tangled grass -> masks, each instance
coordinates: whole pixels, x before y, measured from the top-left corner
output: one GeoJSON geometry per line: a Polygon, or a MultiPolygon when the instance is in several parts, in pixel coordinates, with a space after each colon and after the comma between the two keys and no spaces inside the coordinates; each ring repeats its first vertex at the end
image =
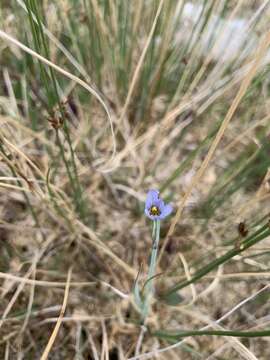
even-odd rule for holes
{"type": "Polygon", "coordinates": [[[269,250],[270,240],[269,217],[270,177],[269,64],[270,58],[269,1],[215,0],[196,1],[54,0],[2,0],[0,11],[0,63],[1,67],[0,106],[0,243],[1,247],[0,268],[1,289],[0,316],[0,359],[95,359],[269,359],[269,250]],[[146,277],[151,246],[151,223],[143,214],[146,192],[151,188],[160,189],[162,196],[174,205],[174,214],[162,222],[157,274],[155,279],[156,297],[144,328],[131,293],[138,275],[142,285],[146,277]]]}

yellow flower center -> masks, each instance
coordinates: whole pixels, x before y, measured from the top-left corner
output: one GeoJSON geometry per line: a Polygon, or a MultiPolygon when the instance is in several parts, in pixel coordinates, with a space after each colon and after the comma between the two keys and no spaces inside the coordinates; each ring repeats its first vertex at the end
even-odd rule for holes
{"type": "Polygon", "coordinates": [[[157,206],[153,206],[151,207],[149,213],[150,211],[150,215],[157,216],[161,215],[160,214],[160,211],[158,207],[157,206]]]}

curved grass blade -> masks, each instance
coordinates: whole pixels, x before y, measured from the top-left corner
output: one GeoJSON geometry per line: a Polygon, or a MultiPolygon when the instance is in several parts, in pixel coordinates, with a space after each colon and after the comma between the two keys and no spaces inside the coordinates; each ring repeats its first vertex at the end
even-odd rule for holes
{"type": "Polygon", "coordinates": [[[179,283],[173,286],[163,297],[165,299],[172,294],[185,287],[197,281],[210,272],[215,269],[220,265],[223,264],[242,252],[251,247],[265,238],[270,235],[270,231],[269,224],[266,224],[253,234],[241,243],[240,247],[231,249],[223,255],[218,258],[214,260],[209,264],[203,267],[195,273],[191,279],[179,283]]]}

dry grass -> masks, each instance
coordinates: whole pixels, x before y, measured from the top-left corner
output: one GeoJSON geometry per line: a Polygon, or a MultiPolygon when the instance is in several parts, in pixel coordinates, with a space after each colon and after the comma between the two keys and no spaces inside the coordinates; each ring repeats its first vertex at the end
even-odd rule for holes
{"type": "Polygon", "coordinates": [[[37,46],[26,10],[37,1],[16,1],[10,3],[4,1],[0,18],[0,123],[0,243],[1,247],[0,270],[0,359],[92,359],[96,360],[135,359],[268,359],[270,355],[269,337],[243,339],[221,336],[192,336],[173,344],[168,339],[155,337],[145,328],[142,333],[131,290],[139,270],[141,282],[146,276],[151,245],[151,223],[143,216],[145,195],[149,188],[161,189],[164,197],[174,205],[174,215],[162,223],[160,255],[156,281],[157,297],[147,323],[150,330],[214,329],[221,330],[256,331],[269,328],[269,236],[180,290],[183,301],[175,306],[166,304],[159,297],[176,284],[192,277],[196,272],[231,249],[240,249],[246,238],[256,232],[269,218],[270,147],[269,94],[269,7],[266,1],[251,1],[250,7],[243,1],[207,1],[205,11],[197,22],[198,27],[202,26],[193,46],[187,47],[185,41],[176,39],[185,23],[180,1],[139,1],[129,7],[114,1],[80,1],[77,10],[71,0],[47,1],[42,6],[49,57],[43,43],[37,46]],[[211,50],[206,51],[201,41],[208,31],[201,19],[206,19],[207,10],[222,17],[228,22],[242,16],[248,21],[249,40],[256,36],[256,47],[244,56],[229,60],[215,59],[224,29],[213,38],[211,50]],[[240,222],[245,222],[248,234],[242,236],[237,230],[240,222]],[[174,22],[176,14],[182,19],[177,29],[174,22]],[[55,78],[57,90],[52,86],[55,78]]]}

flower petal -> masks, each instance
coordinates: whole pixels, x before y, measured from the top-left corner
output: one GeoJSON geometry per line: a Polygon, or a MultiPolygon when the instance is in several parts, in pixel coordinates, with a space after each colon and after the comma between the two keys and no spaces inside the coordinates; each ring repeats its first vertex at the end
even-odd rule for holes
{"type": "Polygon", "coordinates": [[[158,200],[159,202],[159,192],[156,190],[152,190],[154,189],[150,190],[149,190],[147,194],[145,205],[145,206],[148,210],[152,205],[157,203],[158,200]]]}
{"type": "Polygon", "coordinates": [[[162,210],[160,215],[160,219],[163,219],[169,215],[170,215],[173,210],[173,208],[171,204],[168,204],[164,206],[162,210]]]}
{"type": "Polygon", "coordinates": [[[165,205],[164,201],[163,200],[159,198],[157,201],[155,201],[154,205],[157,206],[160,211],[160,213],[162,213],[164,209],[165,205]]]}

